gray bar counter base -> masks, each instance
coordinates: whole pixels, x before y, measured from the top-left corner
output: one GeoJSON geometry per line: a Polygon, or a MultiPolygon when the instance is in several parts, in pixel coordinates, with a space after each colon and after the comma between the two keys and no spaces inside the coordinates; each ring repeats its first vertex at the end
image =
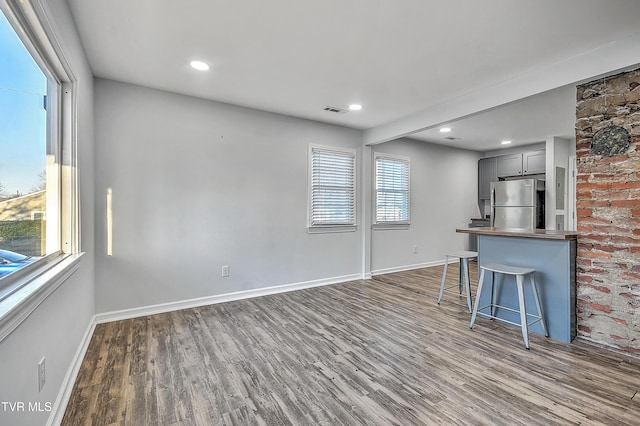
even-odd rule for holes
{"type": "MultiPolygon", "coordinates": [[[[478,234],[478,265],[498,263],[519,267],[536,269],[535,277],[549,335],[553,339],[569,343],[576,337],[576,240],[578,235],[574,232],[558,231],[526,230],[513,230],[490,228],[468,228],[455,230],[462,233],[478,234]]],[[[518,299],[516,286],[497,282],[495,290],[499,293],[497,303],[501,305],[518,307],[518,299]]],[[[495,312],[497,316],[509,321],[518,322],[518,314],[505,310],[495,312]]],[[[527,310],[536,311],[534,298],[528,286],[525,294],[527,310]]],[[[490,303],[488,292],[483,292],[479,304],[483,306],[490,303]]],[[[530,332],[545,335],[539,323],[532,325],[530,332]]],[[[492,279],[486,273],[485,279],[492,279]]]]}

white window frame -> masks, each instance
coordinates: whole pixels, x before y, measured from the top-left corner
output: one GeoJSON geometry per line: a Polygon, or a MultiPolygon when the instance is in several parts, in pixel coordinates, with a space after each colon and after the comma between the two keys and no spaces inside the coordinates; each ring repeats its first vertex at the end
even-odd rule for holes
{"type": "Polygon", "coordinates": [[[410,159],[411,158],[375,152],[373,160],[373,186],[373,229],[407,229],[410,227],[411,213],[411,184],[410,159]],[[378,220],[378,199],[379,195],[378,180],[378,161],[386,161],[406,164],[407,169],[406,178],[407,178],[406,203],[407,216],[406,220],[378,220]]]}
{"type": "Polygon", "coordinates": [[[55,222],[55,226],[47,230],[47,239],[54,235],[56,242],[55,250],[43,258],[0,279],[0,342],[6,337],[73,273],[78,269],[81,256],[79,244],[79,213],[78,202],[76,120],[77,115],[76,98],[76,79],[64,56],[51,27],[45,2],[41,0],[22,2],[18,0],[0,1],[0,10],[12,26],[33,58],[46,75],[49,82],[47,92],[47,151],[55,154],[55,162],[47,164],[47,186],[58,189],[47,192],[47,197],[53,197],[58,209],[47,213],[48,227],[55,222]]]}
{"type": "Polygon", "coordinates": [[[309,233],[342,232],[351,232],[357,230],[357,161],[356,150],[338,147],[333,147],[313,144],[309,144],[308,149],[308,210],[307,229],[309,233]],[[315,209],[322,205],[314,200],[314,190],[319,186],[314,183],[314,173],[318,171],[314,169],[314,152],[326,154],[336,153],[336,155],[352,157],[352,186],[350,187],[351,195],[351,216],[352,220],[348,221],[333,223],[322,223],[314,220],[315,214],[315,209]]]}

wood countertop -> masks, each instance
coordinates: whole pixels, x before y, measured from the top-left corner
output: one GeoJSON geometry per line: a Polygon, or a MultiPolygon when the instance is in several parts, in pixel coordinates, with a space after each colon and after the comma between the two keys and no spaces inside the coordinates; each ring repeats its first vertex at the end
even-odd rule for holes
{"type": "Polygon", "coordinates": [[[481,235],[510,237],[531,238],[541,239],[562,240],[577,240],[577,231],[561,231],[553,230],[533,229],[505,228],[483,227],[479,227],[477,228],[457,228],[455,232],[481,235]]]}

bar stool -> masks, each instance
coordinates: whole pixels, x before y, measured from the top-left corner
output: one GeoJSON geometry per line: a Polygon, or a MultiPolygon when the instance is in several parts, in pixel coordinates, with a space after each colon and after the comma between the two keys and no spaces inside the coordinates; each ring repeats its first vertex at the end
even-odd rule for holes
{"type": "Polygon", "coordinates": [[[529,349],[528,327],[538,322],[541,324],[545,337],[549,336],[547,330],[537,288],[534,277],[535,269],[523,268],[500,264],[488,264],[480,267],[481,272],[472,315],[470,323],[472,329],[477,315],[480,315],[521,327],[523,337],[526,349],[529,349]],[[495,273],[504,275],[515,276],[515,280],[517,287],[519,306],[519,310],[503,306],[496,304],[497,296],[494,291],[495,273]],[[538,314],[533,314],[527,313],[526,308],[524,292],[524,276],[529,276],[531,285],[538,314]],[[479,307],[480,298],[484,287],[484,276],[486,270],[492,272],[491,287],[491,297],[489,305],[479,307]],[[520,314],[520,323],[513,322],[506,319],[494,316],[496,307],[502,309],[520,314]],[[490,313],[481,312],[482,310],[490,308],[490,313]],[[533,322],[528,322],[528,317],[534,318],[533,322]]]}
{"type": "Polygon", "coordinates": [[[449,258],[456,258],[460,260],[459,281],[457,286],[458,287],[458,294],[462,295],[462,290],[463,276],[466,280],[466,295],[469,312],[473,311],[472,310],[470,286],[469,261],[470,259],[477,258],[478,253],[473,251],[458,251],[458,252],[445,255],[445,261],[442,279],[437,303],[440,304],[444,291],[454,293],[450,288],[456,287],[455,285],[453,286],[445,287],[445,283],[449,258]]]}

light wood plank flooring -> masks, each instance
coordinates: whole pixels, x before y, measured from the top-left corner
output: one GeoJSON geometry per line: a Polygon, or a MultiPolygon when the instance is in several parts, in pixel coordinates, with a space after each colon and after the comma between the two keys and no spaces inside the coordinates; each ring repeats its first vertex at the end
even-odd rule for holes
{"type": "MultiPolygon", "coordinates": [[[[281,425],[430,425],[434,424],[541,425],[563,424],[604,425],[640,425],[640,360],[578,341],[568,345],[536,335],[531,336],[531,351],[526,351],[518,328],[480,318],[472,331],[468,326],[470,318],[464,298],[448,294],[440,306],[435,304],[442,268],[436,267],[379,276],[367,281],[359,281],[97,325],[64,416],[63,425],[281,425]]],[[[457,267],[449,268],[448,280],[453,284],[457,278],[457,267]]]]}

